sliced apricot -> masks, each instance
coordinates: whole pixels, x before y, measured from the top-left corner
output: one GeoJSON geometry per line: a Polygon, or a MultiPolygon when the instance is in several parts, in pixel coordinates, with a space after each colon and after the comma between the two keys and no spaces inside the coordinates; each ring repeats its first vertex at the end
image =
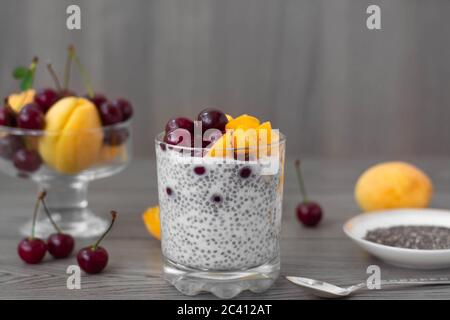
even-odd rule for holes
{"type": "Polygon", "coordinates": [[[237,129],[238,127],[245,128],[256,128],[260,125],[260,121],[255,117],[245,114],[244,114],[228,122],[226,126],[226,129],[237,129]]]}
{"type": "Polygon", "coordinates": [[[15,94],[10,94],[7,100],[8,105],[17,113],[20,112],[21,108],[27,104],[33,102],[34,100],[35,93],[36,93],[34,89],[28,89],[28,90],[15,94]]]}
{"type": "Polygon", "coordinates": [[[228,120],[229,121],[233,120],[233,117],[231,115],[227,114],[225,114],[228,120]]]}
{"type": "Polygon", "coordinates": [[[248,158],[252,159],[256,159],[258,147],[258,133],[257,129],[251,128],[247,128],[243,126],[238,126],[233,132],[233,140],[234,148],[236,148],[235,152],[239,160],[244,160],[248,158]]]}
{"type": "Polygon", "coordinates": [[[149,233],[157,239],[160,240],[161,236],[160,219],[159,215],[160,209],[159,211],[159,206],[154,206],[156,207],[151,207],[149,208],[144,212],[142,218],[143,216],[144,223],[149,233]]]}
{"type": "Polygon", "coordinates": [[[230,153],[230,151],[233,147],[233,130],[227,130],[213,145],[208,151],[209,152],[205,155],[211,157],[222,157],[233,156],[231,151],[230,153]]]}
{"type": "Polygon", "coordinates": [[[270,121],[267,121],[263,123],[258,127],[258,143],[259,145],[264,144],[271,144],[272,128],[270,121]]]}

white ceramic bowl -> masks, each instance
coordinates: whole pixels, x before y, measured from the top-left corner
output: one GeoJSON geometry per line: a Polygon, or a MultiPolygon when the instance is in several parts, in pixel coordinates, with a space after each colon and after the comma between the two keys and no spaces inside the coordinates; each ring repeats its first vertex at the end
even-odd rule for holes
{"type": "Polygon", "coordinates": [[[445,227],[450,228],[450,211],[434,209],[400,209],[398,210],[389,210],[367,213],[356,216],[347,221],[343,227],[344,232],[362,248],[371,254],[381,259],[390,264],[402,267],[420,269],[437,269],[450,267],[450,249],[442,250],[428,250],[408,249],[393,247],[374,243],[364,239],[368,230],[404,225],[427,225],[445,227]]]}

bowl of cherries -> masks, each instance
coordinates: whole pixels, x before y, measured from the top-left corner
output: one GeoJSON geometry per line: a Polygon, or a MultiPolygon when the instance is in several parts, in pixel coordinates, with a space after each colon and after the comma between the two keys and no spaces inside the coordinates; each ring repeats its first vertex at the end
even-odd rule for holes
{"type": "MultiPolygon", "coordinates": [[[[108,226],[108,221],[93,213],[88,207],[87,188],[90,181],[110,176],[122,171],[131,160],[131,127],[133,108],[130,102],[122,97],[112,99],[93,91],[90,80],[77,55],[74,47],[70,46],[68,50],[64,81],[60,81],[53,67],[50,63],[45,66],[54,83],[54,87],[34,88],[34,78],[39,62],[35,57],[29,66],[14,68],[13,75],[20,85],[19,92],[8,95],[5,99],[4,105],[0,107],[0,171],[10,176],[33,181],[38,184],[39,189],[48,191],[47,203],[62,231],[77,237],[93,237],[102,234],[108,226]],[[72,65],[76,66],[86,89],[87,94],[77,94],[69,88],[69,83],[72,65]]],[[[43,219],[38,219],[34,228],[36,235],[44,236],[50,234],[53,228],[43,219]]],[[[21,227],[21,234],[29,233],[31,221],[21,227]]]]}

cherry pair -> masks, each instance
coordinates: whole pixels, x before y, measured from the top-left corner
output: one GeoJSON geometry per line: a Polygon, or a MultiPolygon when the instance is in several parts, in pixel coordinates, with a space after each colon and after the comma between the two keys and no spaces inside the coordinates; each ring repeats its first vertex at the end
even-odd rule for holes
{"type": "MultiPolygon", "coordinates": [[[[62,232],[53,219],[45,201],[46,192],[42,191],[39,195],[35,205],[33,216],[32,228],[30,237],[23,239],[19,244],[17,249],[20,257],[23,261],[29,264],[36,264],[42,261],[47,251],[55,258],[66,258],[72,253],[75,243],[74,238],[70,235],[62,232]],[[35,236],[35,227],[38,210],[41,203],[48,218],[57,232],[48,237],[47,242],[35,236]]],[[[111,228],[118,214],[112,210],[112,220],[110,226],[106,231],[94,245],[81,249],[77,255],[77,261],[81,269],[88,273],[96,273],[100,272],[106,267],[108,260],[108,253],[103,247],[99,246],[100,241],[104,238],[111,228]]]]}
{"type": "Polygon", "coordinates": [[[45,203],[46,192],[42,191],[39,195],[35,205],[33,216],[32,229],[30,237],[23,239],[18,246],[18,253],[22,260],[30,264],[35,264],[40,262],[44,257],[47,251],[55,258],[64,258],[70,255],[74,247],[74,240],[72,236],[61,231],[54,221],[45,203]],[[35,227],[38,210],[41,202],[50,221],[57,232],[52,234],[48,237],[47,242],[39,238],[35,237],[35,227]]]}

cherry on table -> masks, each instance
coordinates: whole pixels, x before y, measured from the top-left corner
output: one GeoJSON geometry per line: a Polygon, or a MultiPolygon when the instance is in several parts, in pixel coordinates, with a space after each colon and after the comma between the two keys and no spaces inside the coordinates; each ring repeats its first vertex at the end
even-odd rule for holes
{"type": "Polygon", "coordinates": [[[25,262],[31,264],[35,264],[40,262],[44,257],[47,251],[47,246],[45,242],[41,239],[35,236],[35,229],[37,214],[39,209],[40,201],[41,200],[37,199],[34,209],[33,214],[33,220],[31,228],[31,232],[30,237],[24,239],[19,242],[17,249],[19,257],[25,262]]]}
{"type": "Polygon", "coordinates": [[[296,208],[296,214],[299,221],[304,225],[308,227],[313,227],[317,225],[322,219],[323,213],[321,206],[317,203],[309,200],[307,194],[300,166],[300,161],[296,159],[295,165],[298,181],[303,200],[296,208]]]}
{"type": "Polygon", "coordinates": [[[37,238],[26,238],[19,242],[18,249],[18,253],[21,259],[25,262],[29,264],[34,264],[39,263],[43,259],[45,255],[47,250],[47,246],[45,242],[41,239],[37,238]]]}
{"type": "Polygon", "coordinates": [[[116,219],[117,215],[116,211],[111,211],[112,219],[110,225],[103,235],[99,239],[94,245],[83,248],[78,252],[77,257],[77,262],[81,269],[90,274],[95,274],[101,272],[106,266],[108,262],[109,257],[108,253],[105,248],[99,246],[100,243],[106,235],[111,229],[116,219]]]}
{"type": "Polygon", "coordinates": [[[75,242],[74,238],[70,235],[62,232],[61,230],[53,219],[51,213],[46,204],[45,200],[46,194],[45,190],[40,193],[39,198],[44,208],[44,210],[49,220],[57,232],[52,234],[47,238],[47,245],[49,253],[55,258],[64,258],[70,255],[74,248],[75,242]]]}
{"type": "Polygon", "coordinates": [[[315,226],[319,223],[322,218],[322,208],[317,203],[309,201],[310,202],[303,202],[299,204],[296,208],[296,212],[298,220],[301,222],[306,226],[311,227],[315,226]]]}

